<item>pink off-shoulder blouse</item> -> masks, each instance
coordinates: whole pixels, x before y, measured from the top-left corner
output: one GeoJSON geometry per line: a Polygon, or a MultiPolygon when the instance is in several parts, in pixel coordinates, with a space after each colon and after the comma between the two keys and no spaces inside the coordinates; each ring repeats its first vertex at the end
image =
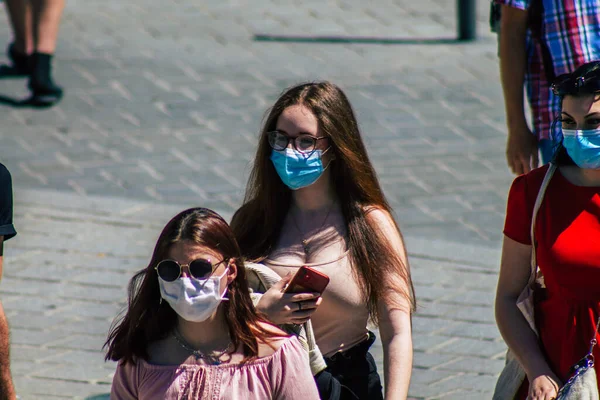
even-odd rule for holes
{"type": "Polygon", "coordinates": [[[128,400],[132,399],[155,400],[196,399],[219,400],[235,400],[239,399],[250,400],[290,400],[294,399],[311,400],[319,399],[317,388],[310,370],[308,355],[302,348],[296,337],[285,338],[284,343],[272,355],[242,364],[200,365],[189,364],[173,365],[154,365],[140,359],[134,364],[118,365],[113,380],[110,400],[128,400]]]}

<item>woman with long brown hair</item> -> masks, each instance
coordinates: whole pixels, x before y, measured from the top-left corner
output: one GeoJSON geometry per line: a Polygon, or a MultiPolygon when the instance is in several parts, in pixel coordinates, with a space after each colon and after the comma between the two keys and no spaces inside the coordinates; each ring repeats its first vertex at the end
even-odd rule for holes
{"type": "Polygon", "coordinates": [[[270,399],[318,399],[318,393],[308,365],[308,358],[295,337],[290,337],[266,321],[255,311],[250,298],[240,251],[232,231],[222,217],[209,209],[195,208],[181,212],[166,225],[159,238],[148,267],[138,272],[130,281],[128,308],[124,316],[111,330],[105,345],[108,349],[106,358],[119,362],[113,381],[111,399],[270,399]]]}
{"type": "Polygon", "coordinates": [[[408,391],[412,361],[411,316],[415,306],[412,283],[403,240],[369,159],[350,103],[340,88],[328,82],[302,84],[286,90],[275,103],[265,120],[247,187],[243,206],[235,213],[231,224],[245,257],[252,261],[263,263],[284,278],[265,293],[257,304],[257,308],[276,324],[301,324],[311,319],[318,346],[325,356],[327,368],[316,376],[321,398],[382,399],[381,383],[373,358],[367,351],[376,338],[367,328],[369,319],[378,325],[383,344],[385,388],[386,399],[406,399],[408,391]],[[328,276],[331,280],[323,293],[286,294],[283,288],[300,266],[308,266],[328,276]]]}

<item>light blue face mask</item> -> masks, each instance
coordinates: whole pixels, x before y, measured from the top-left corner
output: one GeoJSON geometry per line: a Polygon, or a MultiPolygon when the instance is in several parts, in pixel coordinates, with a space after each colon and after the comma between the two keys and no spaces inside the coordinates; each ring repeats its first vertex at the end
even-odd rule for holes
{"type": "Polygon", "coordinates": [[[580,168],[595,169],[600,169],[600,129],[590,130],[577,130],[563,129],[563,145],[571,158],[580,168]]]}
{"type": "Polygon", "coordinates": [[[294,149],[287,148],[283,151],[272,150],[270,158],[277,172],[283,183],[291,189],[296,190],[310,185],[317,181],[327,167],[323,168],[322,159],[322,155],[325,153],[320,150],[316,150],[308,156],[294,149]]]}

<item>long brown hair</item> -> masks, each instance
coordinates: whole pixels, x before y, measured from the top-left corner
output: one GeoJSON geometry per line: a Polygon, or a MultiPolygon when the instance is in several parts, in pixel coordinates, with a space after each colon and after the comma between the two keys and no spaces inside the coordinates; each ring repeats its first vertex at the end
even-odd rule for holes
{"type": "Polygon", "coordinates": [[[225,260],[233,260],[237,268],[237,277],[228,285],[227,296],[230,301],[222,302],[219,307],[223,307],[225,316],[233,346],[236,350],[242,343],[245,360],[255,358],[258,353],[258,341],[265,342],[276,335],[262,327],[260,323],[268,323],[257,314],[250,298],[241,252],[231,229],[223,218],[213,211],[205,208],[193,208],[181,212],[169,221],[158,238],[152,257],[148,266],[136,273],[130,281],[128,291],[129,295],[128,306],[124,316],[114,322],[104,346],[108,348],[106,358],[114,361],[135,362],[135,358],[148,359],[147,346],[154,341],[166,338],[175,328],[177,321],[177,315],[167,302],[162,302],[157,274],[154,268],[162,260],[167,259],[170,248],[176,243],[187,241],[209,248],[221,254],[225,260]]]}
{"type": "Polygon", "coordinates": [[[285,91],[268,112],[259,140],[257,153],[246,189],[244,204],[234,215],[231,224],[244,255],[255,261],[266,259],[281,233],[281,227],[291,204],[291,190],[283,184],[269,158],[272,151],[268,143],[267,132],[275,130],[278,118],[287,107],[301,105],[309,109],[315,116],[323,133],[328,137],[335,157],[330,166],[332,183],[339,199],[347,228],[347,243],[350,250],[350,258],[353,270],[362,290],[372,320],[377,323],[379,319],[377,308],[378,301],[388,295],[391,288],[389,284],[391,276],[398,276],[407,288],[401,294],[409,304],[412,312],[415,306],[414,293],[409,266],[404,264],[379,229],[371,224],[366,217],[370,210],[380,209],[391,214],[391,209],[382,191],[374,169],[368,157],[353,110],[346,96],[340,88],[329,82],[300,84],[285,91]]]}

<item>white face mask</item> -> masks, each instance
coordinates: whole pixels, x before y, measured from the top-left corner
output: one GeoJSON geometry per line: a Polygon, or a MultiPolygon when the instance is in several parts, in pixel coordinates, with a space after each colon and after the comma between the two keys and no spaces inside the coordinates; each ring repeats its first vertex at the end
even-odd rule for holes
{"type": "Polygon", "coordinates": [[[221,279],[226,275],[229,268],[227,267],[222,275],[200,280],[192,277],[181,277],[172,282],[167,282],[158,276],[161,296],[165,300],[166,300],[176,313],[185,320],[192,322],[202,322],[208,319],[214,312],[222,300],[229,300],[223,297],[227,288],[220,294],[220,287],[221,279]]]}

